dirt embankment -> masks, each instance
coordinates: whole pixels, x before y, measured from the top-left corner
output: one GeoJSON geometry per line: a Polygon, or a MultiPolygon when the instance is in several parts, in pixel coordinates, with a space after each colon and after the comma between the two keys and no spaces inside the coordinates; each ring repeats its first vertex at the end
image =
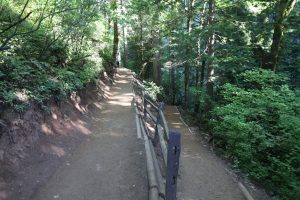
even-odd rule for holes
{"type": "Polygon", "coordinates": [[[28,109],[22,114],[17,113],[10,109],[1,110],[0,131],[0,200],[19,199],[28,199],[43,182],[49,178],[59,164],[63,157],[71,156],[73,149],[81,142],[84,137],[90,133],[87,121],[89,120],[90,110],[100,110],[102,106],[100,102],[108,97],[110,88],[112,82],[110,78],[103,74],[94,84],[90,85],[83,90],[71,94],[67,101],[58,104],[54,102],[49,102],[50,112],[46,113],[42,111],[35,104],[31,103],[28,109]]]}

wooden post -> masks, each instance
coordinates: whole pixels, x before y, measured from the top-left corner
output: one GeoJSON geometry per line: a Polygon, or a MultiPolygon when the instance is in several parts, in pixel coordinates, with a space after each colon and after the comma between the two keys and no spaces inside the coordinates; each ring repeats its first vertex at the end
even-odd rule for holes
{"type": "Polygon", "coordinates": [[[146,120],[147,114],[147,109],[146,111],[147,107],[147,101],[145,100],[146,96],[146,95],[143,91],[143,99],[144,103],[143,101],[144,107],[144,120],[146,120]]]}
{"type": "Polygon", "coordinates": [[[159,102],[159,108],[162,112],[164,109],[164,104],[165,106],[164,102],[159,102]]]}
{"type": "Polygon", "coordinates": [[[179,132],[174,130],[171,130],[169,134],[168,150],[167,163],[167,168],[166,187],[166,200],[176,200],[177,186],[177,179],[179,167],[179,159],[181,146],[180,145],[180,139],[181,137],[179,132]]]}
{"type": "Polygon", "coordinates": [[[164,107],[164,103],[163,102],[159,102],[159,104],[157,112],[157,120],[155,126],[155,133],[153,143],[154,146],[156,146],[159,141],[158,125],[162,124],[161,123],[161,118],[160,111],[163,111],[164,107]]]}
{"type": "Polygon", "coordinates": [[[160,110],[162,110],[162,105],[164,104],[160,103],[157,111],[157,116],[156,120],[157,118],[155,125],[155,133],[153,143],[154,146],[156,146],[159,141],[158,125],[161,123],[160,110]]]}

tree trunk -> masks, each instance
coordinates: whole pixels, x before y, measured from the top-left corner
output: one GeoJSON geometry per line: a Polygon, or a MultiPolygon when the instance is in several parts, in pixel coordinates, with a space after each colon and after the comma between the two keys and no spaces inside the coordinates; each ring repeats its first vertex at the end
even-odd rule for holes
{"type": "Polygon", "coordinates": [[[215,39],[215,35],[214,31],[212,27],[214,23],[215,2],[215,0],[210,0],[209,3],[209,14],[208,18],[209,32],[208,47],[208,51],[207,49],[209,59],[207,65],[207,93],[210,98],[213,98],[214,93],[213,92],[213,86],[214,88],[213,80],[214,70],[213,65],[214,49],[215,39]]]}
{"type": "MultiPolygon", "coordinates": [[[[190,64],[188,61],[185,63],[184,80],[184,107],[187,108],[188,108],[189,98],[189,88],[190,70],[190,64]]],[[[189,36],[192,30],[192,21],[194,4],[195,0],[187,0],[186,5],[187,18],[187,22],[186,26],[189,36]]],[[[189,45],[187,45],[186,49],[186,53],[187,59],[189,59],[190,49],[189,45]]]]}
{"type": "Polygon", "coordinates": [[[273,41],[272,40],[271,51],[271,59],[270,57],[271,66],[270,66],[273,71],[276,71],[277,66],[280,47],[281,42],[284,30],[284,26],[283,24],[285,20],[286,20],[290,13],[293,9],[297,1],[298,0],[280,0],[280,2],[278,4],[278,9],[276,19],[274,26],[273,41]]]}
{"type": "Polygon", "coordinates": [[[123,64],[126,69],[128,66],[128,46],[127,33],[127,29],[126,24],[123,28],[123,41],[124,39],[123,46],[123,52],[124,50],[123,57],[123,64]]]}
{"type": "MultiPolygon", "coordinates": [[[[196,85],[195,86],[198,92],[199,88],[199,77],[200,71],[200,67],[197,63],[196,72],[196,76],[195,81],[196,85]]],[[[197,92],[196,94],[196,98],[195,102],[194,113],[197,114],[199,110],[200,106],[199,98],[199,94],[197,92]]]]}
{"type": "MultiPolygon", "coordinates": [[[[127,27],[125,23],[124,23],[122,27],[123,46],[123,55],[122,59],[123,67],[126,68],[128,67],[128,49],[127,32],[127,27]]],[[[122,6],[121,10],[122,16],[123,14],[123,17],[126,12],[124,4],[126,3],[126,0],[121,0],[121,8],[122,6]]]]}
{"type": "Polygon", "coordinates": [[[171,82],[171,86],[170,84],[171,88],[171,100],[173,106],[175,104],[176,90],[175,83],[176,85],[175,76],[175,70],[176,69],[172,68],[170,70],[171,82]]]}
{"type": "Polygon", "coordinates": [[[185,64],[184,79],[184,104],[185,108],[188,108],[189,96],[189,82],[190,68],[189,63],[187,63],[185,64]]]}
{"type": "MultiPolygon", "coordinates": [[[[114,64],[116,63],[117,59],[118,48],[119,42],[118,24],[118,22],[117,15],[116,17],[115,15],[113,18],[113,29],[114,33],[113,44],[113,51],[112,56],[114,64]]],[[[117,1],[115,0],[113,0],[112,5],[113,3],[113,9],[115,13],[115,14],[116,16],[117,7],[117,1]]]]}
{"type": "Polygon", "coordinates": [[[203,88],[204,83],[205,67],[206,62],[204,59],[202,60],[201,71],[200,84],[200,88],[203,88]]]}
{"type": "Polygon", "coordinates": [[[153,31],[153,47],[155,50],[155,52],[153,58],[153,79],[156,84],[159,85],[161,84],[160,67],[160,32],[159,30],[157,31],[153,31]]]}
{"type": "MultiPolygon", "coordinates": [[[[143,34],[143,17],[141,13],[139,13],[139,17],[140,29],[140,45],[141,43],[140,49],[141,53],[140,60],[140,66],[145,66],[143,65],[144,59],[144,49],[143,34]]],[[[143,70],[141,76],[144,77],[145,77],[145,72],[148,70],[143,70]]],[[[146,66],[145,67],[146,69],[146,66]]]]}
{"type": "Polygon", "coordinates": [[[117,60],[117,58],[118,47],[119,41],[118,25],[117,19],[114,19],[113,25],[114,27],[114,32],[113,47],[113,53],[112,57],[115,64],[117,60]]]}
{"type": "MultiPolygon", "coordinates": [[[[198,62],[196,74],[196,88],[198,92],[201,88],[202,90],[204,78],[205,60],[202,55],[201,52],[201,34],[199,34],[198,43],[197,42],[198,47],[197,51],[198,57],[198,62]],[[199,79],[199,75],[201,74],[200,80],[199,79]],[[201,63],[201,67],[200,65],[201,63]],[[200,72],[201,69],[201,73],[200,72]],[[200,83],[198,82],[200,81],[200,83]]],[[[205,12],[207,3],[205,2],[203,6],[203,9],[201,13],[200,14],[200,18],[201,20],[199,26],[201,29],[206,26],[205,16],[205,12]]],[[[200,108],[200,104],[199,100],[200,94],[198,93],[196,95],[196,101],[195,105],[194,112],[196,115],[198,113],[200,108]]]]}

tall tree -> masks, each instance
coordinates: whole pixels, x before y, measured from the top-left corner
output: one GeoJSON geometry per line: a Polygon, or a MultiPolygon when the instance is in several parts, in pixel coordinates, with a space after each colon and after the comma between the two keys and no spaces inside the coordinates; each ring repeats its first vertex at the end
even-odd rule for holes
{"type": "MultiPolygon", "coordinates": [[[[190,65],[191,63],[189,61],[190,55],[192,52],[190,51],[191,45],[188,41],[186,44],[186,55],[187,59],[184,65],[185,70],[184,75],[184,104],[186,108],[188,107],[189,99],[189,91],[190,83],[189,85],[190,79],[190,65]]],[[[187,35],[189,38],[191,37],[192,27],[194,7],[195,0],[186,0],[185,3],[185,9],[187,18],[186,19],[186,27],[187,35]]]]}
{"type": "Polygon", "coordinates": [[[202,35],[204,34],[200,33],[206,28],[207,21],[205,16],[206,12],[207,2],[203,2],[203,7],[199,14],[199,27],[198,27],[200,31],[198,38],[197,47],[197,60],[196,75],[195,86],[198,92],[196,94],[196,100],[195,104],[194,113],[196,114],[199,112],[200,104],[199,100],[200,94],[199,90],[200,91],[201,91],[203,87],[205,71],[205,67],[206,61],[203,55],[205,52],[207,42],[203,41],[202,35]]]}
{"type": "Polygon", "coordinates": [[[117,57],[119,41],[119,37],[118,22],[118,8],[117,4],[118,4],[117,0],[113,0],[111,3],[111,8],[113,12],[113,31],[114,35],[113,44],[113,49],[112,56],[114,64],[117,62],[117,57]]]}
{"type": "Polygon", "coordinates": [[[275,22],[274,27],[273,39],[271,47],[271,55],[270,60],[271,64],[270,66],[273,71],[277,71],[276,70],[278,64],[278,60],[280,48],[281,43],[284,31],[284,23],[286,19],[287,19],[294,7],[297,1],[298,0],[280,0],[278,3],[277,7],[276,18],[275,22]]]}
{"type": "Polygon", "coordinates": [[[126,69],[128,65],[128,33],[127,26],[126,22],[127,23],[125,19],[126,9],[126,5],[125,5],[127,1],[125,0],[120,0],[121,2],[121,14],[123,18],[122,30],[123,46],[123,55],[122,57],[123,65],[126,69]]]}
{"type": "Polygon", "coordinates": [[[153,63],[153,79],[156,84],[159,85],[161,84],[161,75],[160,66],[161,68],[160,59],[160,30],[153,30],[152,32],[153,42],[153,46],[152,46],[154,51],[153,58],[152,57],[153,63]]]}
{"type": "Polygon", "coordinates": [[[208,17],[209,35],[207,47],[208,60],[207,65],[207,92],[208,96],[212,98],[214,94],[213,92],[214,86],[214,76],[213,59],[215,51],[214,49],[215,43],[215,31],[213,25],[214,25],[215,11],[215,0],[209,0],[208,5],[208,17]]]}

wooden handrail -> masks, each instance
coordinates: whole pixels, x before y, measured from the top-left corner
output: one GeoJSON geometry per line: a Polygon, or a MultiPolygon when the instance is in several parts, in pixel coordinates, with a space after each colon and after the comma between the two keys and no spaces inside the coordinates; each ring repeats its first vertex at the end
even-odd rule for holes
{"type": "Polygon", "coordinates": [[[146,108],[146,112],[148,113],[150,117],[154,122],[155,123],[157,123],[157,119],[150,110],[149,108],[146,108]]]}
{"type": "Polygon", "coordinates": [[[141,125],[137,127],[140,128],[145,140],[145,146],[147,161],[147,166],[149,190],[149,199],[152,200],[176,200],[176,194],[178,170],[179,166],[180,144],[180,135],[177,131],[169,130],[166,119],[162,110],[163,104],[158,104],[149,97],[145,92],[145,88],[140,81],[132,80],[132,86],[135,100],[137,100],[136,95],[142,100],[142,104],[139,105],[138,101],[136,101],[136,112],[139,117],[135,118],[141,125]],[[154,138],[150,136],[145,121],[148,117],[155,123],[155,129],[154,138]],[[166,167],[161,167],[154,147],[159,143],[159,145],[162,156],[162,162],[160,163],[166,167]],[[163,174],[161,170],[165,170],[163,174]]]}
{"type": "Polygon", "coordinates": [[[168,125],[164,115],[163,112],[164,111],[159,110],[159,114],[161,118],[161,124],[164,129],[164,135],[166,140],[168,141],[169,139],[169,134],[168,136],[169,130],[168,125]]]}
{"type": "Polygon", "coordinates": [[[146,96],[145,99],[157,112],[159,109],[157,105],[156,105],[154,104],[156,103],[152,102],[153,101],[148,98],[146,96]]]}

